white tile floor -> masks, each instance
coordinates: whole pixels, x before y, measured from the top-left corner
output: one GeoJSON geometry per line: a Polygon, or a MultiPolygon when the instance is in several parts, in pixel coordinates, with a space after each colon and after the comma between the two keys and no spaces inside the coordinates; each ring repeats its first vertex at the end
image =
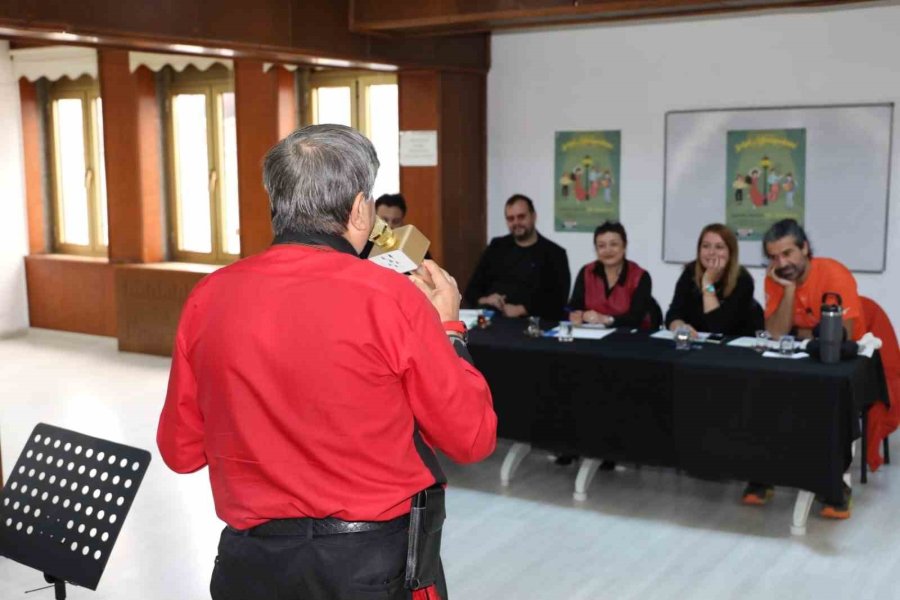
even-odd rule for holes
{"type": "MultiPolygon", "coordinates": [[[[446,468],[451,481],[444,541],[444,557],[453,600],[636,599],[900,599],[900,512],[897,508],[900,472],[892,465],[871,476],[868,486],[855,485],[855,513],[850,521],[834,523],[811,516],[806,538],[789,536],[794,490],[778,490],[774,502],[761,510],[738,505],[741,484],[698,481],[666,470],[630,469],[597,475],[586,503],[571,500],[575,468],[558,468],[537,452],[526,458],[510,488],[500,487],[498,472],[507,443],[502,443],[499,452],[480,465],[446,468]]],[[[70,587],[69,598],[156,600],[208,598],[207,585],[220,524],[215,517],[205,472],[184,477],[168,472],[155,450],[155,427],[166,386],[168,359],[117,352],[113,339],[32,329],[27,337],[0,341],[0,436],[7,475],[33,426],[40,421],[153,450],[154,459],[97,593],[70,587]]],[[[9,600],[43,584],[39,573],[0,557],[0,599],[9,600]]],[[[53,597],[50,590],[28,596],[34,600],[53,597]]]]}

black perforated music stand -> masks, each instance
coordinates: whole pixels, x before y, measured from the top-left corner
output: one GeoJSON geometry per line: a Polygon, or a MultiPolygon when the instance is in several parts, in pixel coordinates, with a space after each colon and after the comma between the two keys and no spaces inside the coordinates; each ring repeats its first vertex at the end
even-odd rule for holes
{"type": "Polygon", "coordinates": [[[66,582],[95,590],[150,461],[149,452],[41,423],[33,431],[0,495],[0,554],[44,573],[45,581],[55,584],[57,600],[64,600],[66,582]]]}

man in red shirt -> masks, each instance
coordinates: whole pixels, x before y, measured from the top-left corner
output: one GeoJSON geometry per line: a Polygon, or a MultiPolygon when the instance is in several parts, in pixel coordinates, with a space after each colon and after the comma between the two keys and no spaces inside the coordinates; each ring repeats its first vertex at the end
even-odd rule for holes
{"type": "Polygon", "coordinates": [[[372,144],[358,132],[335,124],[299,129],[271,149],[265,158],[264,175],[276,238],[269,250],[218,270],[198,283],[185,303],[176,337],[168,391],[156,439],[165,464],[182,474],[208,467],[217,514],[228,525],[222,533],[210,590],[214,599],[354,599],[362,597],[447,599],[442,571],[434,586],[414,592],[403,588],[411,498],[424,489],[447,482],[431,448],[438,448],[458,463],[482,460],[495,449],[496,423],[487,382],[471,364],[458,318],[460,296],[455,280],[430,261],[409,278],[359,258],[374,223],[375,209],[371,193],[379,163],[372,144]]]}
{"type": "MultiPolygon", "coordinates": [[[[775,338],[795,332],[798,338],[811,338],[821,319],[821,306],[824,293],[838,293],[842,300],[844,328],[849,339],[858,340],[865,334],[866,328],[862,318],[862,309],[855,278],[843,264],[833,259],[814,257],[805,230],[794,219],[784,219],[773,224],[763,238],[763,245],[770,264],[765,282],[766,299],[765,318],[766,329],[775,338]]],[[[772,495],[774,488],[770,485],[751,482],[745,488],[743,498],[744,504],[757,505],[765,504],[772,495]]],[[[851,505],[851,488],[845,484],[843,502],[835,505],[824,504],[820,514],[826,518],[845,519],[850,517],[851,505]]]]}

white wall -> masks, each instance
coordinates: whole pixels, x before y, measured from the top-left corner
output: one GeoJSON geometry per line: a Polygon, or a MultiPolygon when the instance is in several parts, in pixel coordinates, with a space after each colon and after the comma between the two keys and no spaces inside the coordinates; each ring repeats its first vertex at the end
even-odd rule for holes
{"type": "MultiPolygon", "coordinates": [[[[553,231],[554,132],[560,130],[622,130],[622,199],[620,216],[629,233],[629,257],[651,271],[655,296],[666,310],[681,268],[661,261],[665,112],[678,109],[900,101],[900,6],[881,6],[856,9],[801,12],[616,26],[602,26],[497,34],[492,38],[492,66],[488,80],[488,237],[507,233],[503,218],[503,202],[515,191],[533,197],[539,214],[538,229],[568,250],[573,277],[582,265],[594,259],[590,233],[558,233],[553,231]]],[[[900,325],[900,235],[900,140],[895,129],[893,140],[891,203],[889,211],[887,271],[882,274],[858,274],[860,292],[879,301],[900,325]]],[[[754,268],[758,297],[762,299],[763,270],[754,268]]],[[[834,219],[853,218],[851,214],[835,214],[834,219]]]]}
{"type": "Polygon", "coordinates": [[[18,83],[13,77],[8,42],[0,40],[0,337],[11,335],[24,331],[28,326],[27,300],[23,257],[28,251],[27,241],[20,104],[18,83]]]}

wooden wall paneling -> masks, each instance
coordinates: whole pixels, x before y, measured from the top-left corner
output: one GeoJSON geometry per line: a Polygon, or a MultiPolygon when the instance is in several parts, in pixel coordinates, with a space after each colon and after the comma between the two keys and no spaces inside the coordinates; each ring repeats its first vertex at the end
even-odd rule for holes
{"type": "MultiPolygon", "coordinates": [[[[439,167],[400,167],[400,190],[407,200],[408,208],[407,221],[415,225],[431,240],[430,252],[438,263],[443,264],[445,255],[443,242],[441,220],[441,159],[439,155],[439,167]]],[[[398,93],[399,127],[400,131],[417,130],[437,130],[439,143],[441,138],[440,125],[440,92],[441,80],[440,73],[436,71],[401,71],[398,75],[398,93]]]]}
{"type": "Polygon", "coordinates": [[[278,100],[278,139],[282,139],[298,128],[299,103],[297,96],[297,89],[294,72],[289,71],[283,68],[274,68],[277,78],[278,100]]]}
{"type": "Polygon", "coordinates": [[[114,314],[118,325],[118,350],[171,356],[175,335],[183,304],[196,283],[216,267],[210,266],[167,263],[118,265],[114,268],[116,307],[114,314]]]}
{"type": "Polygon", "coordinates": [[[46,230],[45,221],[44,199],[45,195],[42,167],[42,154],[44,146],[40,121],[41,107],[38,100],[36,86],[23,78],[19,82],[22,122],[25,184],[29,247],[29,253],[44,253],[50,250],[49,241],[53,236],[46,230]]]}
{"type": "Polygon", "coordinates": [[[265,154],[280,138],[281,131],[289,125],[288,107],[281,107],[281,99],[290,102],[295,98],[288,90],[280,68],[272,68],[267,72],[263,72],[263,62],[247,60],[236,60],[234,70],[238,155],[238,184],[240,204],[240,221],[241,255],[245,257],[262,251],[269,247],[273,237],[268,197],[262,182],[262,167],[265,154]]]}
{"type": "Polygon", "coordinates": [[[441,226],[446,268],[456,277],[461,288],[467,285],[486,243],[486,76],[478,73],[451,73],[442,73],[441,98],[441,136],[439,141],[441,161],[441,226]]]}
{"type": "Polygon", "coordinates": [[[163,233],[159,116],[153,73],[144,67],[130,73],[127,51],[102,49],[98,56],[99,74],[103,113],[109,231],[109,257],[111,262],[155,262],[163,259],[163,233]]]}
{"type": "Polygon", "coordinates": [[[400,40],[351,32],[348,1],[322,0],[260,0],[250,3],[239,0],[163,0],[159,3],[140,0],[120,0],[112,10],[109,0],[84,0],[72,3],[54,0],[41,2],[0,2],[0,29],[6,35],[58,41],[58,32],[65,32],[70,43],[177,52],[181,44],[216,50],[222,48],[233,50],[238,57],[270,61],[313,63],[321,57],[349,61],[348,66],[367,68],[373,63],[415,67],[431,67],[487,70],[488,58],[484,34],[400,40]]]}
{"type": "Polygon", "coordinates": [[[767,9],[857,3],[865,0],[737,0],[726,2],[715,0],[554,0],[464,0],[453,2],[442,0],[425,0],[418,2],[408,2],[377,0],[351,0],[351,30],[361,33],[424,35],[456,35],[513,28],[540,27],[667,17],[676,17],[767,9]]]}
{"type": "Polygon", "coordinates": [[[116,304],[113,282],[113,269],[107,260],[63,255],[45,255],[25,256],[27,292],[31,327],[36,327],[114,337],[117,333],[116,316],[116,304]]]}

